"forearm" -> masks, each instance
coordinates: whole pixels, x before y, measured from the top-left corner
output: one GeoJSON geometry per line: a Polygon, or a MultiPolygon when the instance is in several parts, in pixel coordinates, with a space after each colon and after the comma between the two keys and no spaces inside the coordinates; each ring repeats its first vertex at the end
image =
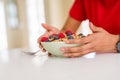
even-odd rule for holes
{"type": "Polygon", "coordinates": [[[63,32],[67,30],[71,30],[72,32],[76,32],[78,28],[81,23],[81,22],[76,20],[71,17],[68,17],[67,22],[66,20],[65,24],[61,30],[63,32]]]}

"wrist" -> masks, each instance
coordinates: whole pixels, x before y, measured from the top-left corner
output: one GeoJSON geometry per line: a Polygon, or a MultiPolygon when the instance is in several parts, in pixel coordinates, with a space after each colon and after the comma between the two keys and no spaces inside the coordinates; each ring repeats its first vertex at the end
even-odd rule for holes
{"type": "Polygon", "coordinates": [[[116,44],[116,49],[119,54],[120,52],[120,35],[118,35],[118,40],[116,44]]]}

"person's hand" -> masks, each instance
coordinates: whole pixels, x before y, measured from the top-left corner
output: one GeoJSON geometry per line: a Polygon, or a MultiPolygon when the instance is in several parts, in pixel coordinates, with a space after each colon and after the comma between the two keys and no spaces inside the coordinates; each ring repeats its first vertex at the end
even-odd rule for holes
{"type": "Polygon", "coordinates": [[[72,47],[68,48],[68,47],[61,48],[61,51],[63,51],[65,57],[75,57],[82,56],[91,52],[105,53],[109,52],[113,52],[113,53],[117,51],[116,48],[116,44],[118,40],[118,35],[114,35],[107,32],[107,31],[100,27],[97,27],[91,23],[90,24],[90,28],[92,29],[93,33],[94,34],[91,34],[83,38],[79,39],[75,39],[66,41],[66,43],[71,44],[84,44],[83,46],[77,47],[72,47]]]}
{"type": "MultiPolygon", "coordinates": [[[[49,26],[46,24],[40,24],[42,25],[45,30],[46,28],[46,31],[43,35],[38,38],[38,42],[40,45],[41,41],[41,38],[44,37],[48,37],[53,34],[55,33],[56,34],[60,32],[57,28],[49,26]]],[[[42,48],[41,44],[40,47],[41,48],[42,48]]]]}

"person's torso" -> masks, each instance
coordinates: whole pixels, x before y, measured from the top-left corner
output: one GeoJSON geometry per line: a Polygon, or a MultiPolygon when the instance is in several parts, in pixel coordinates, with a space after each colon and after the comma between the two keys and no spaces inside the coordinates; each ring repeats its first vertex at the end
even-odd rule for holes
{"type": "Polygon", "coordinates": [[[111,33],[116,34],[120,34],[120,0],[83,0],[83,2],[86,18],[87,18],[97,26],[102,27],[106,30],[110,32],[111,33]]]}

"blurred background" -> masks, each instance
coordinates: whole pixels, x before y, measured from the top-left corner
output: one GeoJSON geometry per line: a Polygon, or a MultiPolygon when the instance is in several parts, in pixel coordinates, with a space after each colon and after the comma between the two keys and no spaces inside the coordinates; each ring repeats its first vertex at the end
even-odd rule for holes
{"type": "Polygon", "coordinates": [[[38,44],[37,41],[38,37],[44,33],[46,31],[42,28],[41,23],[46,23],[53,26],[58,27],[56,28],[61,29],[68,15],[69,9],[70,9],[72,4],[73,4],[74,0],[39,0],[0,0],[0,50],[3,50],[17,48],[38,48],[38,44]]]}

